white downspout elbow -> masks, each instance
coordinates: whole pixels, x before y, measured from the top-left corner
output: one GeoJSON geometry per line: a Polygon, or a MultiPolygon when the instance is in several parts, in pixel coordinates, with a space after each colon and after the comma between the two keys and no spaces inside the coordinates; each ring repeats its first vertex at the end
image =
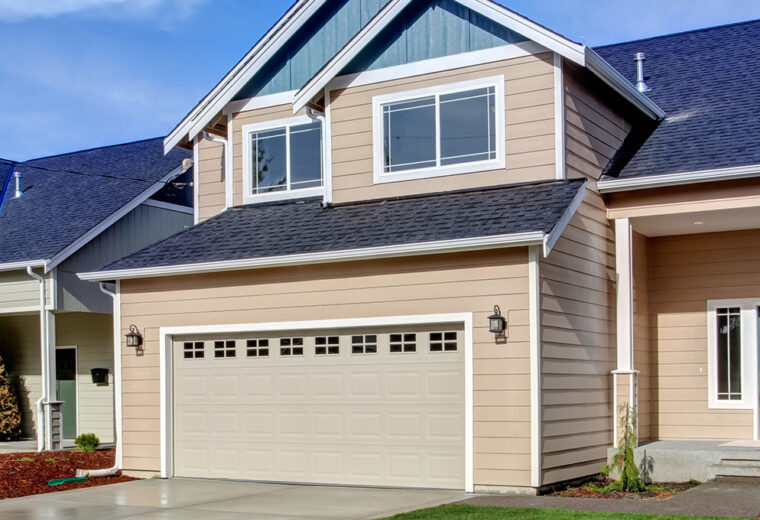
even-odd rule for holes
{"type": "Polygon", "coordinates": [[[40,452],[44,451],[46,438],[46,424],[43,403],[47,402],[48,398],[49,363],[48,352],[48,341],[46,299],[46,290],[44,278],[34,273],[31,266],[27,266],[26,271],[28,275],[38,281],[40,285],[40,337],[41,359],[41,396],[36,403],[38,419],[37,430],[37,451],[40,452]]]}
{"type": "MultiPolygon", "coordinates": [[[[224,212],[229,209],[230,205],[228,192],[232,189],[232,173],[228,167],[229,162],[228,158],[229,150],[229,144],[228,140],[220,137],[210,135],[205,129],[201,133],[205,140],[221,144],[223,145],[224,161],[225,198],[224,212]]],[[[198,187],[194,188],[198,190],[198,187]]]]}

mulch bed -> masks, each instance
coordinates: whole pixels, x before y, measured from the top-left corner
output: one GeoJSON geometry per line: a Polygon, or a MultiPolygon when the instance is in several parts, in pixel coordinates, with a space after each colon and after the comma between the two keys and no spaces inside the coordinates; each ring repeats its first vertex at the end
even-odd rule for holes
{"type": "Polygon", "coordinates": [[[607,481],[596,482],[576,487],[567,487],[566,489],[554,491],[550,496],[584,498],[625,499],[658,500],[667,498],[681,492],[692,488],[700,484],[696,482],[678,483],[655,483],[649,486],[647,490],[639,493],[633,493],[614,490],[607,491],[602,489],[609,485],[612,481],[606,480],[607,481]]]}
{"type": "Polygon", "coordinates": [[[137,479],[119,474],[109,477],[91,478],[85,482],[64,484],[57,486],[48,486],[48,481],[58,478],[74,477],[77,469],[100,469],[112,467],[114,463],[115,451],[111,449],[86,453],[70,451],[34,453],[22,453],[0,454],[0,499],[10,498],[118,483],[130,481],[137,479]]]}

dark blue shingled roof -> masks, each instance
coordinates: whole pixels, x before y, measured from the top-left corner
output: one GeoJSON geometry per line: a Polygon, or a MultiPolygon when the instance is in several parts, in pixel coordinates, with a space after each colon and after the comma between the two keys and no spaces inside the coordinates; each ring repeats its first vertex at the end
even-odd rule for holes
{"type": "Polygon", "coordinates": [[[649,76],[648,85],[653,89],[646,94],[667,113],[667,117],[617,176],[630,177],[676,173],[739,166],[760,163],[760,61],[757,56],[760,39],[760,20],[705,29],[602,47],[595,49],[600,55],[632,82],[636,79],[633,57],[636,52],[646,53],[645,76],[649,76]]]}
{"type": "Polygon", "coordinates": [[[106,266],[101,271],[143,268],[335,251],[529,232],[551,232],[585,181],[577,179],[497,187],[325,207],[316,199],[293,202],[235,207],[204,222],[106,266]]]}
{"type": "Polygon", "coordinates": [[[147,140],[31,160],[17,166],[15,170],[21,173],[22,198],[13,199],[13,190],[9,188],[0,216],[0,264],[40,259],[49,260],[92,228],[111,215],[180,165],[183,159],[190,156],[190,152],[177,148],[164,157],[163,150],[163,138],[147,140]],[[76,174],[69,171],[81,172],[89,175],[76,174]]]}

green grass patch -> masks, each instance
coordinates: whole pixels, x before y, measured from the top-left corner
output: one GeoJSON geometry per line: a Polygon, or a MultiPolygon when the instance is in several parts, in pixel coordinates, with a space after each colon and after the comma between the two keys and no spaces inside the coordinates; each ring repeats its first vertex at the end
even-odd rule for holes
{"type": "Polygon", "coordinates": [[[453,504],[396,515],[386,520],[504,520],[519,519],[542,520],[689,520],[723,520],[724,517],[702,517],[675,515],[660,515],[617,513],[606,513],[552,509],[531,509],[487,507],[453,504]]]}
{"type": "Polygon", "coordinates": [[[15,459],[19,462],[33,462],[34,460],[34,458],[28,457],[21,457],[23,458],[15,459]]]}
{"type": "Polygon", "coordinates": [[[56,463],[57,461],[57,459],[53,458],[49,458],[45,459],[45,462],[52,463],[56,463]]]}

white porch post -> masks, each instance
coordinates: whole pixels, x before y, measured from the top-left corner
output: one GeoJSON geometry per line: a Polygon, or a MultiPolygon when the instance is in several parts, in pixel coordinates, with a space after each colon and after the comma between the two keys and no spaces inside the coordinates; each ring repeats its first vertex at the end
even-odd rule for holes
{"type": "Polygon", "coordinates": [[[637,410],[638,406],[637,385],[637,377],[638,371],[634,369],[633,282],[633,260],[632,227],[629,218],[615,219],[615,241],[617,289],[616,298],[617,318],[616,322],[617,338],[617,367],[613,372],[613,418],[614,446],[618,447],[618,405],[627,402],[633,410],[637,410]],[[628,396],[620,396],[618,390],[621,378],[627,378],[628,396]]]}
{"type": "MultiPolygon", "coordinates": [[[[57,401],[57,387],[56,383],[57,379],[56,368],[56,330],[55,313],[46,310],[47,316],[46,320],[47,324],[47,339],[46,337],[47,353],[46,359],[47,365],[46,369],[47,377],[47,381],[42,383],[47,385],[47,401],[57,401]]],[[[50,408],[46,406],[45,420],[46,442],[46,450],[53,450],[53,432],[50,412],[50,408]]]]}

